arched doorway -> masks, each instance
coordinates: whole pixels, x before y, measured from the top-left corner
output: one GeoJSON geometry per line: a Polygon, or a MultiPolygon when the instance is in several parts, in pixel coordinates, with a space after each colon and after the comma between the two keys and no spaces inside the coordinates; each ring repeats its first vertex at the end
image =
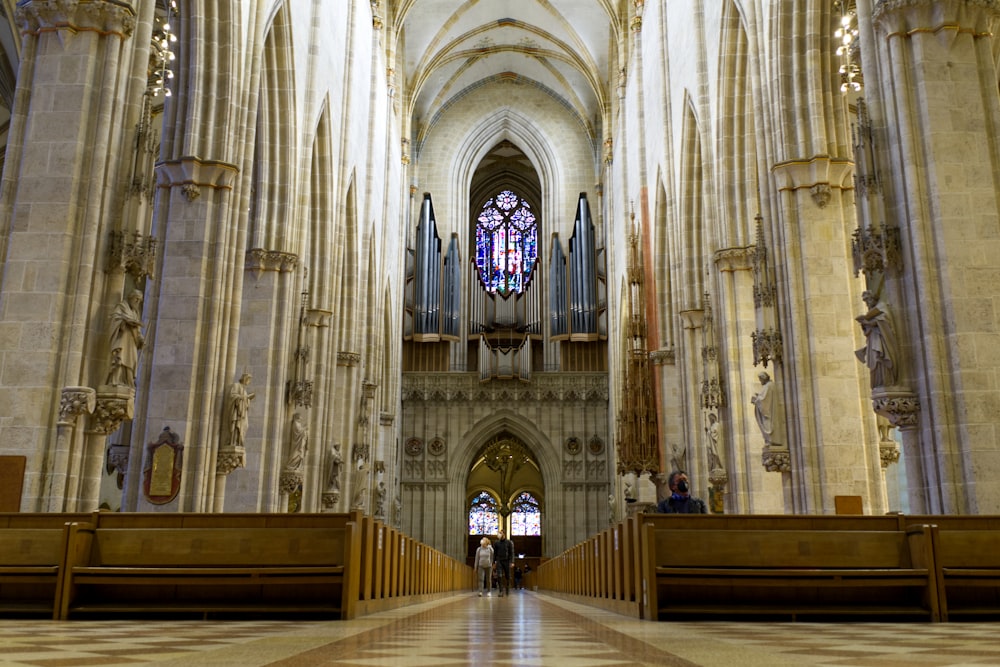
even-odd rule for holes
{"type": "Polygon", "coordinates": [[[468,537],[467,556],[470,561],[483,536],[495,539],[501,527],[514,542],[516,558],[515,566],[528,571],[537,569],[543,550],[544,522],[544,482],[538,462],[533,452],[521,439],[505,431],[489,439],[478,452],[470,467],[466,489],[466,504],[468,520],[468,537]]]}

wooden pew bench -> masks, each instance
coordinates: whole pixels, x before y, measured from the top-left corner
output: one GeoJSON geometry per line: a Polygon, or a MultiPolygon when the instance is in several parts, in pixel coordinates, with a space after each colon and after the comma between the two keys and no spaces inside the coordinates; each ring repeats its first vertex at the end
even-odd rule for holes
{"type": "Polygon", "coordinates": [[[70,524],[59,619],[92,614],[110,615],[171,613],[226,614],[251,612],[259,614],[306,613],[351,618],[358,593],[356,565],[360,555],[353,521],[339,527],[207,528],[101,528],[86,524],[70,524]]]}
{"type": "Polygon", "coordinates": [[[790,615],[794,619],[800,616],[867,615],[916,616],[936,621],[940,619],[929,529],[919,525],[907,531],[787,530],[729,530],[657,528],[655,524],[645,524],[643,586],[648,606],[645,618],[657,619],[712,614],[790,615]]]}
{"type": "Polygon", "coordinates": [[[1000,530],[979,529],[965,530],[950,530],[940,526],[933,526],[935,559],[942,620],[948,620],[956,616],[1000,616],[1000,530]]]}
{"type": "Polygon", "coordinates": [[[65,526],[47,528],[0,528],[0,612],[7,614],[44,614],[51,617],[55,613],[60,574],[65,552],[65,526]]]}

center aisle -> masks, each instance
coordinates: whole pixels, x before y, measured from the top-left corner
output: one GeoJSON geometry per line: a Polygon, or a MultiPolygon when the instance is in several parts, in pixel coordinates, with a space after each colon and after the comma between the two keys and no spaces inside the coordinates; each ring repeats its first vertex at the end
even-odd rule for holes
{"type": "Polygon", "coordinates": [[[466,596],[407,616],[407,609],[398,610],[402,618],[385,625],[302,653],[273,664],[282,667],[382,665],[413,667],[445,667],[451,665],[515,666],[538,665],[569,667],[621,667],[643,665],[687,667],[695,664],[629,636],[531,593],[516,591],[505,598],[466,596]]]}

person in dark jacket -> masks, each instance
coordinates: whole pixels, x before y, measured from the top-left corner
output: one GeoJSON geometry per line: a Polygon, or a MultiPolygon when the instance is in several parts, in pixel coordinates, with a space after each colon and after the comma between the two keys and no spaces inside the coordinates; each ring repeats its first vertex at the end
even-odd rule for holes
{"type": "Polygon", "coordinates": [[[706,514],[707,510],[705,502],[701,499],[690,495],[690,483],[686,472],[679,470],[673,470],[668,477],[668,487],[672,494],[660,502],[657,507],[659,513],[683,513],[706,514]]]}
{"type": "Polygon", "coordinates": [[[514,555],[514,547],[513,542],[505,537],[505,531],[502,529],[498,531],[498,539],[493,543],[494,555],[494,562],[499,574],[498,580],[499,596],[509,595],[511,572],[511,566],[514,555]]]}

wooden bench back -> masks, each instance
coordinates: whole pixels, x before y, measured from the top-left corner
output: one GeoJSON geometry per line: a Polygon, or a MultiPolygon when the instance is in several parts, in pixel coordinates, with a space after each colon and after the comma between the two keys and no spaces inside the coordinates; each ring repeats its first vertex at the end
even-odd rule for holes
{"type": "Polygon", "coordinates": [[[72,522],[84,522],[90,519],[91,513],[45,513],[22,512],[18,513],[0,513],[0,528],[61,528],[66,524],[72,522]]]}
{"type": "Polygon", "coordinates": [[[165,567],[176,566],[325,566],[345,564],[346,528],[242,528],[238,529],[190,528],[99,528],[94,531],[88,565],[165,567]]]}
{"type": "Polygon", "coordinates": [[[348,522],[358,523],[362,515],[357,511],[346,513],[205,513],[183,512],[166,513],[158,512],[116,512],[100,511],[94,513],[88,520],[98,528],[300,528],[332,528],[341,527],[348,522]]]}
{"type": "Polygon", "coordinates": [[[655,542],[655,567],[825,568],[888,568],[911,567],[905,533],[900,532],[876,531],[733,530],[707,530],[679,529],[653,531],[655,542]]]}
{"type": "MultiPolygon", "coordinates": [[[[641,523],[654,523],[657,528],[687,529],[744,530],[861,530],[891,531],[901,530],[898,517],[894,515],[770,515],[720,514],[715,515],[673,514],[644,514],[639,515],[641,523]]],[[[926,523],[921,521],[911,521],[907,523],[926,523]]]]}
{"type": "Polygon", "coordinates": [[[7,528],[0,530],[0,567],[7,566],[53,566],[60,565],[63,555],[64,545],[64,528],[7,528]]]}
{"type": "Polygon", "coordinates": [[[942,529],[937,532],[937,543],[936,556],[938,566],[945,568],[1000,568],[1000,530],[946,530],[942,529]]]}

